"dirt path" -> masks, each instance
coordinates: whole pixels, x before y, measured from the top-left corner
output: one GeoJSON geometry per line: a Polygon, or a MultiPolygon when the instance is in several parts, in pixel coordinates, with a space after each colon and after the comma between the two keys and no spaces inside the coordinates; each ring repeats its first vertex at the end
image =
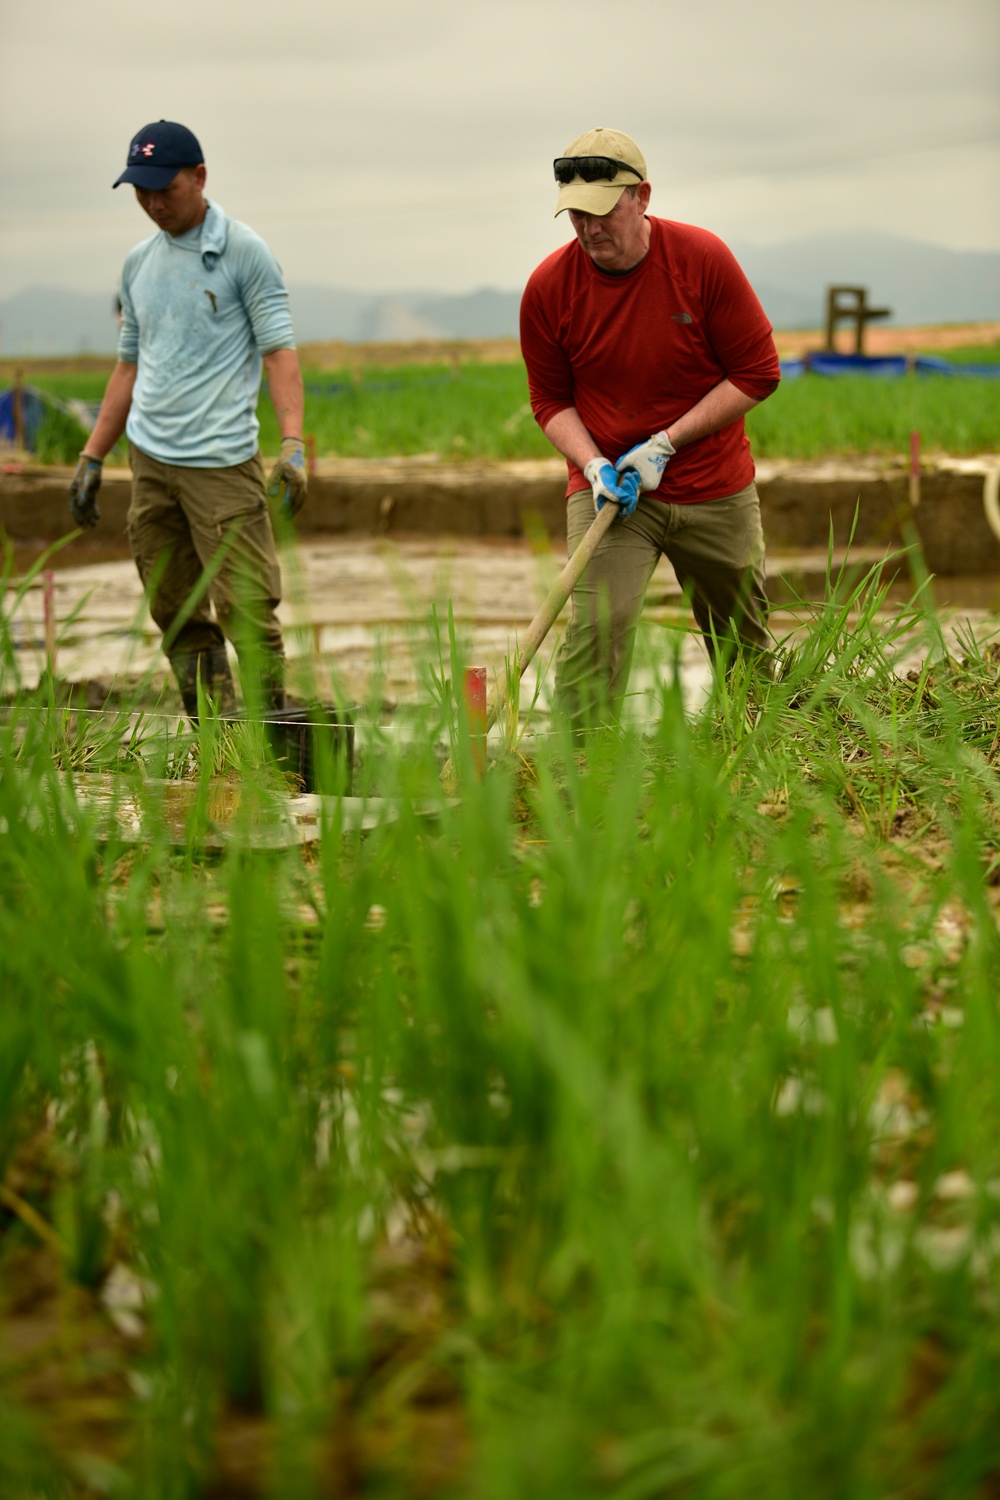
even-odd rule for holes
{"type": "MultiPolygon", "coordinates": [[[[876,324],[868,326],[865,333],[865,353],[875,355],[941,351],[978,345],[988,346],[1000,342],[1000,322],[981,322],[972,324],[936,325],[906,328],[876,324]]],[[[819,329],[798,331],[775,331],[775,340],[781,357],[786,358],[821,349],[825,346],[825,333],[819,329]]],[[[853,334],[842,328],[837,337],[838,348],[845,352],[853,348],[853,334]]]]}

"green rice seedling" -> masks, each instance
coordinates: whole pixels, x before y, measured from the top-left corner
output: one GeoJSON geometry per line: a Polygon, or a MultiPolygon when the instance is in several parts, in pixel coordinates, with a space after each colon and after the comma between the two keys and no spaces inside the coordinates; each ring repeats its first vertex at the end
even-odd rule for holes
{"type": "MultiPolygon", "coordinates": [[[[457,368],[428,366],[373,370],[356,379],[348,371],[306,373],[306,429],[315,435],[318,453],[360,457],[433,453],[454,461],[486,456],[500,459],[545,454],[551,451],[527,408],[527,385],[523,365],[516,363],[491,365],[467,362],[457,368]]],[[[277,447],[277,430],[264,402],[259,409],[262,447],[268,452],[277,447]]]]}
{"type": "MultiPolygon", "coordinates": [[[[39,462],[51,464],[75,465],[87,436],[86,430],[71,412],[64,412],[55,407],[47,407],[37,438],[36,455],[39,462]]],[[[111,367],[110,360],[106,369],[90,371],[61,371],[50,373],[43,370],[33,371],[30,378],[33,385],[61,401],[84,401],[94,409],[103,397],[111,367]]],[[[110,460],[122,464],[127,462],[127,442],[123,437],[113,448],[110,460]]]]}
{"type": "Polygon", "coordinates": [[[37,461],[43,464],[75,464],[87,440],[88,431],[73,414],[47,403],[35,437],[34,455],[37,461]]]}
{"type": "Polygon", "coordinates": [[[43,369],[33,369],[30,382],[40,389],[65,400],[72,399],[95,403],[102,399],[114,361],[109,359],[105,368],[94,370],[69,370],[61,369],[49,372],[43,369]]]}
{"type": "MultiPolygon", "coordinates": [[[[516,755],[520,738],[524,731],[522,727],[521,686],[522,680],[519,668],[519,652],[515,638],[513,653],[505,657],[503,682],[494,684],[494,692],[500,694],[500,710],[498,716],[503,751],[508,755],[516,755]]],[[[541,682],[539,678],[532,701],[528,706],[527,714],[528,718],[537,703],[541,682]]]]}
{"type": "Polygon", "coordinates": [[[868,454],[901,455],[908,452],[911,430],[920,431],[925,452],[957,454],[991,452],[995,446],[996,383],[990,380],[965,380],[931,376],[908,375],[896,380],[880,380],[869,377],[805,378],[781,383],[776,393],[747,416],[747,430],[755,452],[761,457],[814,458],[829,454],[868,454]]]}
{"type": "Polygon", "coordinates": [[[473,749],[474,729],[465,708],[463,685],[468,644],[461,641],[449,600],[446,621],[447,644],[436,604],[432,605],[421,651],[419,635],[415,643],[425,663],[421,675],[426,685],[431,703],[434,707],[439,728],[447,737],[447,764],[458,768],[460,778],[465,779],[474,773],[475,756],[473,749]]]}

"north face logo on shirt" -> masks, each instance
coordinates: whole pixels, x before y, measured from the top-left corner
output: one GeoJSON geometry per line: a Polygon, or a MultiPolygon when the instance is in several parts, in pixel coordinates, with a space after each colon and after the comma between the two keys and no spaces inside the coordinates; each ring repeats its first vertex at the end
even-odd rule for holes
{"type": "Polygon", "coordinates": [[[692,315],[687,312],[682,312],[671,315],[672,320],[685,325],[690,324],[694,321],[692,315]]]}

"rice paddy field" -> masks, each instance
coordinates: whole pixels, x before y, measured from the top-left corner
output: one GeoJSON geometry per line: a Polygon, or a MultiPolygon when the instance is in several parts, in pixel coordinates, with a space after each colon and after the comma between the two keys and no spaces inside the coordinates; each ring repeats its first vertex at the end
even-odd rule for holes
{"type": "MultiPolygon", "coordinates": [[[[804,1500],[998,1500],[1000,1488],[1000,632],[937,617],[918,552],[869,573],[830,572],[821,598],[785,611],[777,679],[737,666],[693,703],[681,669],[683,614],[644,622],[645,711],[574,740],[543,689],[503,713],[485,751],[461,697],[471,640],[443,597],[408,634],[413,692],[386,715],[388,662],[375,661],[361,703],[301,656],[295,685],[304,704],[332,698],[355,727],[353,765],[316,743],[316,791],[306,796],[257,721],[179,720],[153,666],[87,708],[61,680],[25,681],[21,607],[46,558],[21,576],[0,562],[0,1496],[19,1500],[342,1500],[804,1500]],[[889,604],[889,575],[913,578],[910,602],[889,604]]],[[[320,457],[434,453],[449,461],[546,455],[518,361],[459,360],[307,369],[307,422],[320,457]]],[[[997,382],[910,376],[894,381],[791,379],[747,420],[759,456],[904,455],[915,427],[928,454],[996,451],[997,382]]],[[[106,372],[49,370],[28,378],[63,398],[99,400],[106,372]]],[[[75,461],[82,432],[61,412],[42,431],[42,461],[75,461]]],[[[269,402],[261,400],[262,448],[278,448],[269,402]]],[[[973,345],[947,357],[997,361],[1000,347],[973,345]]]]}
{"type": "MultiPolygon", "coordinates": [[[[375,457],[433,452],[452,461],[465,458],[510,459],[546,456],[552,451],[529,411],[525,370],[519,359],[491,363],[468,359],[451,363],[389,366],[360,363],[338,369],[306,369],[306,428],[314,437],[318,456],[375,457]]],[[[919,430],[925,453],[972,454],[991,450],[996,444],[998,388],[997,381],[911,374],[895,381],[851,376],[834,380],[811,376],[784,382],[773,396],[748,416],[747,425],[755,453],[761,457],[812,458],[876,453],[894,457],[908,452],[911,430],[919,430]]],[[[67,415],[53,410],[46,419],[37,451],[42,462],[74,462],[84,439],[82,431],[67,415]]],[[[105,372],[31,374],[32,383],[59,396],[99,402],[107,378],[105,372]]],[[[981,344],[935,351],[952,361],[1000,362],[1000,345],[981,344]]],[[[275,453],[280,445],[274,414],[265,394],[259,408],[263,452],[275,453]]]]}
{"type": "Polygon", "coordinates": [[[485,772],[461,702],[463,641],[438,613],[412,639],[422,689],[403,726],[382,723],[377,697],[352,709],[359,740],[349,800],[340,763],[320,764],[320,795],[296,797],[254,726],[158,719],[142,689],[101,714],[76,711],[52,681],[24,692],[9,624],[22,588],[9,574],[0,595],[0,1377],[0,1494],[21,1497],[391,1497],[949,1500],[1000,1495],[1000,826],[996,647],[971,633],[946,636],[918,588],[909,607],[887,614],[880,575],[830,577],[823,600],[802,608],[775,682],[737,668],[694,713],[668,671],[653,723],[571,739],[558,718],[504,715],[485,772]]]}

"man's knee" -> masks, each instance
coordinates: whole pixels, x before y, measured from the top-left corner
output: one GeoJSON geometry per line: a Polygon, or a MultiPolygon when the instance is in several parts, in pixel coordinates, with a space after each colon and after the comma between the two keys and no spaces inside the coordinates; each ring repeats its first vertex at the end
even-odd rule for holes
{"type": "Polygon", "coordinates": [[[172,548],[154,544],[154,539],[126,527],[130,548],[141,582],[146,593],[150,616],[161,632],[165,632],[172,626],[197,580],[197,570],[183,572],[172,548]]]}
{"type": "Polygon", "coordinates": [[[216,617],[222,630],[241,655],[258,649],[271,654],[283,654],[283,636],[276,612],[277,601],[260,594],[249,596],[237,593],[224,592],[212,594],[216,617]]]}
{"type": "Polygon", "coordinates": [[[768,602],[760,581],[749,576],[731,578],[722,585],[717,579],[714,587],[709,588],[696,584],[691,593],[691,607],[711,657],[727,664],[740,654],[768,653],[772,644],[767,625],[768,602]]]}

